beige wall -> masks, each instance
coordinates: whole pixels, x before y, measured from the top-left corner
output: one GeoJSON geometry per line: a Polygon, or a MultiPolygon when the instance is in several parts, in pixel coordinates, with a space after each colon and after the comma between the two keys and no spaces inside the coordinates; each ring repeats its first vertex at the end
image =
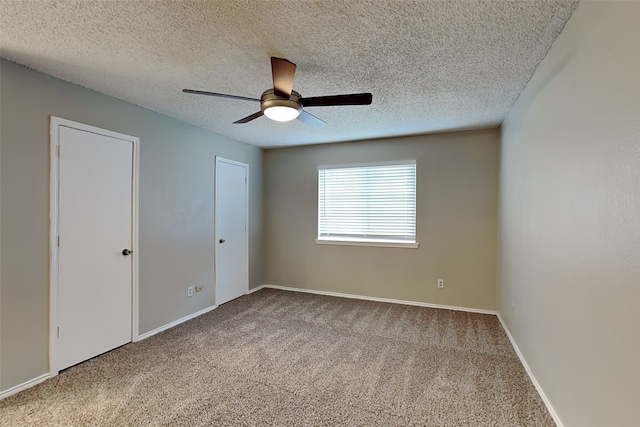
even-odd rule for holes
{"type": "Polygon", "coordinates": [[[499,130],[488,130],[337,144],[267,150],[265,157],[265,283],[301,288],[493,310],[495,306],[497,189],[499,154],[499,130]],[[317,245],[313,242],[317,235],[317,165],[325,165],[402,160],[417,159],[417,238],[420,244],[418,249],[317,245]],[[437,278],[445,278],[445,289],[436,289],[437,278]]]}
{"type": "Polygon", "coordinates": [[[629,427],[640,426],[640,163],[640,2],[583,2],[573,15],[504,122],[503,134],[500,210],[500,268],[499,309],[524,356],[564,425],[573,427],[606,426],[629,427]]]}
{"type": "Polygon", "coordinates": [[[220,155],[250,164],[250,286],[262,284],[262,150],[203,130],[176,120],[18,66],[2,60],[1,67],[0,142],[1,163],[0,172],[2,213],[1,217],[0,330],[0,391],[48,372],[48,264],[49,116],[53,115],[139,137],[141,141],[140,160],[140,246],[138,251],[140,271],[140,333],[144,333],[212,305],[213,301],[213,195],[214,155],[220,155]],[[186,297],[186,286],[204,283],[206,291],[191,298],[186,297]]]}

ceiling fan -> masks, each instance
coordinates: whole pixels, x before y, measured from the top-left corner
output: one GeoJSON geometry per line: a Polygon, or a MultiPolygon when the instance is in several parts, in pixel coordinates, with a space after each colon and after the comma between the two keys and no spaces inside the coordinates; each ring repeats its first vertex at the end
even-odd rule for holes
{"type": "Polygon", "coordinates": [[[285,59],[271,57],[273,88],[264,91],[260,99],[189,89],[182,89],[186,93],[204,95],[251,101],[259,101],[262,110],[232,123],[243,124],[265,115],[269,118],[276,121],[289,121],[296,118],[304,123],[313,127],[321,127],[327,123],[304,110],[303,108],[323,106],[368,105],[372,103],[372,93],[363,93],[303,98],[298,92],[292,90],[296,65],[285,59]]]}

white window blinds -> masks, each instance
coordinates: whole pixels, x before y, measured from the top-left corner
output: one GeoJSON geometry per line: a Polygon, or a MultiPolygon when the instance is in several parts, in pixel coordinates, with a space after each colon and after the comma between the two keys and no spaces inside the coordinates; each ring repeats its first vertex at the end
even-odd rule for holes
{"type": "Polygon", "coordinates": [[[414,243],[416,239],[416,163],[354,167],[319,168],[319,240],[338,240],[372,242],[383,242],[414,243]]]}

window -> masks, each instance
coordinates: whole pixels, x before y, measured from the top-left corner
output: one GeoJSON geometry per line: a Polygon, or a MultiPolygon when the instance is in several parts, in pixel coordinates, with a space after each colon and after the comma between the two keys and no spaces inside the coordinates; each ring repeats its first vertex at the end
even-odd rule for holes
{"type": "Polygon", "coordinates": [[[416,162],[404,162],[397,164],[376,164],[360,166],[345,166],[321,167],[318,171],[319,198],[318,244],[339,244],[408,247],[417,248],[416,235],[416,162]]]}

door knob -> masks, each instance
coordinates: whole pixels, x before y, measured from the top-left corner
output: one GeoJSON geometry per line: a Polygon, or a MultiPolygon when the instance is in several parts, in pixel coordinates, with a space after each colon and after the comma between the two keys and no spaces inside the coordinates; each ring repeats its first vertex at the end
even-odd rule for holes
{"type": "Polygon", "coordinates": [[[219,243],[223,244],[221,243],[225,243],[225,239],[221,239],[220,238],[219,243]]]}
{"type": "Polygon", "coordinates": [[[122,254],[122,255],[127,256],[131,254],[132,252],[131,250],[127,249],[123,249],[122,254]]]}

